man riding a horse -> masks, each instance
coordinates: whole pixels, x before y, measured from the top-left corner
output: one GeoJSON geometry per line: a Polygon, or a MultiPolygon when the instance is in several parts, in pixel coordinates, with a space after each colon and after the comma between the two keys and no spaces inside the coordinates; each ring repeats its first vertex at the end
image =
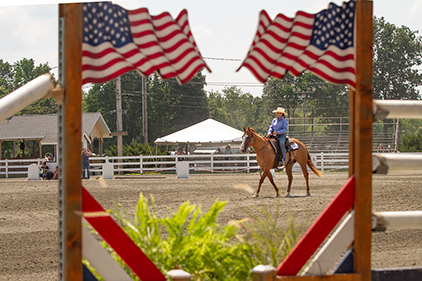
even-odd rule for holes
{"type": "Polygon", "coordinates": [[[279,107],[275,110],[273,110],[273,113],[276,113],[276,117],[272,121],[267,134],[267,138],[273,137],[278,139],[277,159],[275,165],[275,169],[278,166],[284,166],[286,163],[286,154],[285,143],[288,127],[288,122],[284,116],[287,115],[283,107],[279,107]]]}

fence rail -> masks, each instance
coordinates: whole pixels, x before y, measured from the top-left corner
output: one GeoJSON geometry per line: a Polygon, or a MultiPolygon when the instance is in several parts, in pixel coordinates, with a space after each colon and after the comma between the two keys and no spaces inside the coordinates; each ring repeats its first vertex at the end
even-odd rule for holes
{"type": "MultiPolygon", "coordinates": [[[[122,173],[126,174],[130,173],[139,174],[169,172],[177,172],[176,168],[179,161],[187,161],[189,164],[189,170],[192,171],[216,173],[219,172],[243,172],[258,171],[259,167],[256,160],[256,154],[239,154],[219,155],[215,154],[197,155],[169,155],[147,156],[99,157],[90,157],[90,173],[101,175],[104,163],[112,163],[114,173],[122,173]]],[[[8,178],[12,176],[17,177],[26,177],[28,172],[28,166],[31,164],[41,165],[44,160],[42,157],[35,159],[10,159],[0,160],[0,177],[8,178]]],[[[311,153],[312,160],[317,168],[322,171],[326,171],[344,169],[348,169],[348,153],[324,153],[311,153]]],[[[54,171],[57,164],[54,162],[46,162],[52,172],[54,171]]],[[[300,166],[296,163],[292,170],[299,171],[300,166]]]]}

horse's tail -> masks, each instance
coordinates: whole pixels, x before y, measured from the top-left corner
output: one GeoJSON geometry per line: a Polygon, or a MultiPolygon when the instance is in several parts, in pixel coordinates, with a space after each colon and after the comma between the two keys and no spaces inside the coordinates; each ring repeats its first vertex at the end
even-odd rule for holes
{"type": "Polygon", "coordinates": [[[307,158],[308,156],[307,164],[308,166],[317,176],[322,178],[323,176],[323,174],[318,170],[316,168],[313,163],[308,150],[306,148],[307,152],[307,158]]]}

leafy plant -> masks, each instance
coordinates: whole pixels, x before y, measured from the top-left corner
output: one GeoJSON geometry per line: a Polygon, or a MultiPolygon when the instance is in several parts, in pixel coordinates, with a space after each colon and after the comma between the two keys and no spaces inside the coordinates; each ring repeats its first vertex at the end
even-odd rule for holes
{"type": "MultiPolygon", "coordinates": [[[[182,269],[192,274],[192,280],[246,280],[251,279],[251,269],[260,264],[269,264],[277,266],[297,241],[300,235],[297,230],[292,218],[288,219],[286,230],[279,229],[277,225],[277,219],[281,219],[279,202],[274,214],[262,207],[251,211],[243,209],[250,217],[237,221],[231,221],[226,225],[222,226],[217,223],[218,216],[223,210],[227,202],[222,202],[217,199],[207,212],[203,214],[200,206],[193,205],[188,201],[179,206],[176,212],[168,209],[169,215],[161,218],[157,216],[154,198],[151,196],[151,207],[146,199],[141,192],[133,220],[129,218],[127,211],[120,212],[116,206],[115,210],[109,210],[121,227],[163,273],[173,269],[182,269]]],[[[139,280],[114,252],[113,256],[135,280],[139,280]]],[[[103,242],[104,247],[113,252],[109,246],[103,242]]]]}

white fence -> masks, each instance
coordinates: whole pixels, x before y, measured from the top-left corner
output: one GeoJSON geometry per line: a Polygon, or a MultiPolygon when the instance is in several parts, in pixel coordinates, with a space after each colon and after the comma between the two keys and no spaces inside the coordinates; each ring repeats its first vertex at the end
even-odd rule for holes
{"type": "MultiPolygon", "coordinates": [[[[90,170],[91,174],[101,175],[104,163],[111,163],[115,174],[121,172],[125,174],[131,173],[135,174],[158,173],[176,173],[176,165],[178,161],[187,161],[189,164],[189,171],[208,172],[212,173],[223,172],[241,172],[258,171],[259,167],[256,160],[256,154],[231,154],[227,155],[206,154],[202,155],[185,155],[181,156],[173,155],[143,156],[101,157],[90,157],[91,166],[90,170]]],[[[344,169],[348,169],[348,153],[316,153],[311,155],[312,160],[317,168],[322,171],[330,171],[344,169]]],[[[44,159],[9,159],[4,160],[0,160],[0,177],[26,177],[29,164],[35,164],[40,165],[44,159]]],[[[48,162],[49,169],[54,172],[56,166],[56,162],[48,162]]],[[[293,169],[300,172],[300,166],[296,163],[293,169]]]]}

